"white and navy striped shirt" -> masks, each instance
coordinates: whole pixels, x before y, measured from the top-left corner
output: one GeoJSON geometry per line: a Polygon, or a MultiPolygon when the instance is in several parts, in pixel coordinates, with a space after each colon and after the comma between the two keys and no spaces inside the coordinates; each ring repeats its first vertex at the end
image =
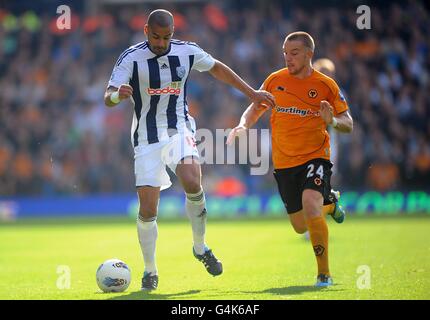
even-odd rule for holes
{"type": "Polygon", "coordinates": [[[167,140],[173,133],[181,132],[186,128],[195,131],[195,121],[189,114],[186,98],[186,85],[189,74],[192,69],[202,72],[210,70],[215,64],[214,58],[194,43],[176,40],[172,39],[168,51],[163,55],[156,55],[149,49],[147,41],[132,46],[122,53],[115,64],[108,86],[118,87],[123,84],[130,84],[133,88],[132,98],[135,110],[132,123],[131,134],[132,144],[135,146],[154,143],[167,140]]]}

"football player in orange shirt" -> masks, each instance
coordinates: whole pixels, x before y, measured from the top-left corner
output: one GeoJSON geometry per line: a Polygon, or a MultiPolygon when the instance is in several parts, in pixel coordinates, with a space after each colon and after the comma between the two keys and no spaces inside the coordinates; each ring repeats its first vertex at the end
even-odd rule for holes
{"type": "MultiPolygon", "coordinates": [[[[330,139],[326,126],[331,126],[339,132],[352,133],[353,121],[348,111],[348,106],[343,95],[335,81],[311,67],[315,47],[313,38],[307,32],[295,32],[288,35],[284,41],[283,48],[286,67],[273,73],[264,81],[262,88],[275,96],[276,106],[271,109],[272,144],[272,157],[274,168],[274,175],[278,185],[279,192],[284,203],[294,230],[301,234],[308,231],[317,261],[318,269],[316,286],[328,286],[333,284],[329,269],[328,252],[328,229],[325,217],[328,213],[339,223],[343,222],[345,212],[338,206],[337,199],[331,190],[330,181],[332,164],[330,160],[330,139]]],[[[232,143],[235,137],[254,125],[268,107],[252,103],[246,110],[237,126],[232,130],[227,140],[228,145],[232,143]]]]}

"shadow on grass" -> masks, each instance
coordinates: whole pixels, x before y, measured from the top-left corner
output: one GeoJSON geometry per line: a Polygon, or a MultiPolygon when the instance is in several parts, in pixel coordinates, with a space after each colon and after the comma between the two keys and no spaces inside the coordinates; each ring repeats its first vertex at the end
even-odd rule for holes
{"type": "Polygon", "coordinates": [[[194,295],[200,293],[200,290],[191,290],[183,292],[168,294],[159,294],[155,292],[149,292],[143,291],[131,292],[130,294],[117,296],[107,299],[108,300],[165,300],[177,297],[192,295],[194,295]]]}
{"type": "MultiPolygon", "coordinates": [[[[332,287],[326,288],[311,286],[293,286],[277,288],[271,288],[258,291],[235,291],[221,292],[217,291],[212,294],[209,292],[205,292],[205,296],[206,298],[210,297],[215,298],[228,299],[228,294],[241,295],[251,295],[269,294],[279,296],[297,295],[314,292],[314,293],[327,291],[331,292],[338,291],[344,291],[344,289],[335,289],[336,283],[332,287]]],[[[190,290],[184,292],[160,294],[155,291],[154,292],[138,291],[124,295],[120,295],[108,298],[107,300],[165,300],[183,297],[193,295],[195,299],[199,299],[198,295],[202,290],[190,290]]]]}
{"type": "Polygon", "coordinates": [[[337,290],[333,288],[337,285],[335,284],[327,288],[326,287],[304,286],[293,286],[278,288],[273,288],[267,289],[260,291],[252,291],[244,292],[242,293],[253,294],[264,294],[262,293],[277,295],[298,295],[304,293],[313,292],[328,291],[332,292],[337,291],[344,291],[344,289],[339,289],[337,290]]]}

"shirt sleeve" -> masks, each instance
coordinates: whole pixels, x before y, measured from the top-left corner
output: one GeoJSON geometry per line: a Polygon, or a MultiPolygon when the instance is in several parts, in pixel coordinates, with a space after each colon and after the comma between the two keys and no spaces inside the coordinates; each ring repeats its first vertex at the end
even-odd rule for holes
{"type": "Polygon", "coordinates": [[[132,68],[133,70],[132,62],[127,55],[125,56],[124,57],[124,52],[118,59],[113,69],[108,85],[108,87],[111,86],[118,88],[123,84],[128,84],[132,76],[132,68]]]}
{"type": "Polygon", "coordinates": [[[272,81],[275,77],[276,76],[272,73],[266,78],[260,88],[260,90],[264,90],[270,92],[271,92],[272,88],[272,81]]]}
{"type": "Polygon", "coordinates": [[[215,64],[215,60],[211,55],[200,48],[199,47],[196,53],[194,53],[194,62],[192,68],[193,69],[198,71],[201,72],[209,71],[215,64]]]}
{"type": "Polygon", "coordinates": [[[337,84],[334,84],[333,89],[333,96],[332,101],[328,101],[333,105],[335,115],[337,115],[344,112],[348,110],[349,108],[344,95],[340,89],[337,84]]]}

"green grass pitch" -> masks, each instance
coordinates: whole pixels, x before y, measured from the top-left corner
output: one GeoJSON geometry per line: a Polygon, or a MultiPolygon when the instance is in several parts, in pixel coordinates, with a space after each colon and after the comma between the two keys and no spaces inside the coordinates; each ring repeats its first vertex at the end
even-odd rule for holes
{"type": "Polygon", "coordinates": [[[157,246],[157,256],[160,281],[158,290],[151,293],[139,292],[143,266],[134,220],[106,218],[87,220],[47,220],[16,222],[0,224],[0,299],[179,299],[183,300],[198,299],[206,300],[255,299],[262,300],[271,299],[430,299],[430,218],[423,216],[403,217],[348,217],[344,224],[336,225],[329,217],[330,245],[330,265],[335,285],[325,289],[315,288],[316,264],[310,243],[302,236],[294,233],[287,219],[209,220],[207,230],[207,242],[224,265],[224,273],[217,278],[207,274],[202,264],[192,257],[191,227],[187,221],[159,221],[159,236],[157,246]],[[96,285],[95,272],[101,262],[114,257],[124,260],[132,270],[132,281],[127,291],[122,293],[101,293],[96,285]],[[70,289],[61,289],[56,286],[62,274],[57,268],[63,265],[70,267],[70,289]]]}

